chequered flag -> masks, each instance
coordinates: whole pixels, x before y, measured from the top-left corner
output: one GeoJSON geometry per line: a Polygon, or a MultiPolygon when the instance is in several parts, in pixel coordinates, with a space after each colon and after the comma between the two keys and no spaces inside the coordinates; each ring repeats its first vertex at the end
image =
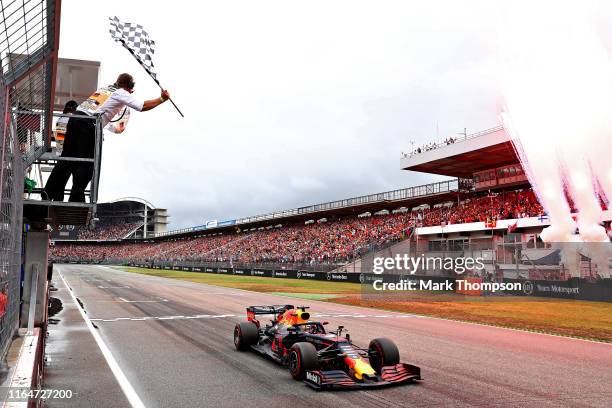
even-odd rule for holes
{"type": "Polygon", "coordinates": [[[110,23],[110,34],[114,40],[121,43],[125,48],[129,50],[150,75],[157,81],[152,58],[154,51],[155,43],[150,39],[148,34],[141,25],[137,24],[122,22],[116,17],[109,17],[110,23]]]}

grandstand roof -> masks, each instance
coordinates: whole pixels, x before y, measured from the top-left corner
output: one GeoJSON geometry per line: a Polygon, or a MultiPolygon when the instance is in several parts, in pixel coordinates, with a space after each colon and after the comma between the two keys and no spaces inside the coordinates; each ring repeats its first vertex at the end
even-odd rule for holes
{"type": "MultiPolygon", "coordinates": [[[[126,197],[102,203],[98,203],[97,208],[97,214],[99,219],[119,219],[123,217],[132,217],[136,216],[143,217],[145,212],[145,205],[147,210],[147,214],[151,216],[159,211],[167,211],[156,207],[151,203],[144,199],[136,197],[126,197]]],[[[163,214],[165,218],[168,215],[163,214]]]]}
{"type": "Polygon", "coordinates": [[[105,204],[124,203],[128,205],[130,205],[130,203],[139,203],[145,205],[150,209],[154,209],[156,208],[153,204],[146,200],[141,198],[135,197],[123,197],[125,198],[121,198],[114,200],[110,201],[107,203],[102,203],[105,204]]]}
{"type": "Polygon", "coordinates": [[[450,144],[443,143],[436,145],[431,149],[418,153],[414,152],[404,155],[400,161],[401,169],[463,178],[471,178],[475,172],[491,169],[506,165],[520,163],[509,136],[503,127],[500,126],[469,135],[450,144]]]}
{"type": "Polygon", "coordinates": [[[424,204],[434,204],[446,201],[454,200],[461,191],[466,191],[468,187],[465,180],[454,179],[440,182],[351,198],[259,215],[230,220],[215,222],[212,226],[205,225],[170,231],[160,234],[155,238],[173,236],[184,236],[193,234],[222,232],[223,230],[239,228],[243,230],[290,222],[298,222],[336,216],[353,216],[368,212],[372,213],[382,210],[390,211],[404,207],[408,209],[424,204]]]}

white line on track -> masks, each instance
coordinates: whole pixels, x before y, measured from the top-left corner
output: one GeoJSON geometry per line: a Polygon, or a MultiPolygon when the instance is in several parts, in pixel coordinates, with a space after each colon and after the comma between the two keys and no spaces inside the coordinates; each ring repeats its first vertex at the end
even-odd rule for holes
{"type": "Polygon", "coordinates": [[[371,314],[369,315],[358,313],[354,314],[314,314],[313,317],[320,317],[343,318],[420,318],[423,316],[406,314],[388,315],[375,315],[371,314]]]}
{"type": "MultiPolygon", "coordinates": [[[[183,316],[156,316],[134,317],[133,318],[127,317],[105,318],[91,318],[90,321],[101,322],[133,321],[167,320],[203,319],[213,319],[233,317],[237,317],[237,315],[231,314],[214,315],[202,314],[203,315],[183,316]]],[[[319,314],[312,317],[352,318],[419,318],[422,316],[414,315],[376,315],[354,314],[319,314]]]]}
{"type": "Polygon", "coordinates": [[[159,300],[128,300],[122,297],[119,297],[118,299],[124,302],[129,303],[151,303],[168,302],[168,300],[163,298],[159,298],[159,300]]]}
{"type": "Polygon", "coordinates": [[[145,405],[140,398],[129,381],[102,338],[96,329],[94,328],[92,323],[77,300],[75,295],[70,287],[64,278],[62,274],[59,275],[69,291],[74,303],[79,311],[87,326],[109,366],[130,404],[132,408],[145,408],[145,405]]]}
{"type": "Polygon", "coordinates": [[[127,317],[109,318],[92,318],[89,320],[96,322],[105,322],[128,321],[135,321],[158,320],[174,320],[197,319],[211,319],[231,317],[236,317],[236,315],[230,314],[224,315],[206,315],[184,316],[155,316],[137,317],[131,318],[127,317]]]}

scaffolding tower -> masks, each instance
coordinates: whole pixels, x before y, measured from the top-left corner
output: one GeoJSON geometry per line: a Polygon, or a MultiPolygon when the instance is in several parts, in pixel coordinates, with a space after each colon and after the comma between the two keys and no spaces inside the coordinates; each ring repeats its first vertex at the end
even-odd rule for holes
{"type": "Polygon", "coordinates": [[[102,139],[102,131],[98,117],[88,118],[96,123],[95,153],[93,158],[72,158],[59,155],[52,142],[54,119],[62,115],[55,111],[61,104],[61,97],[57,94],[60,29],[61,0],[0,0],[0,111],[2,115],[0,122],[0,360],[4,359],[17,329],[22,326],[29,334],[35,330],[46,331],[49,271],[48,256],[50,225],[87,225],[94,219],[97,201],[102,139]],[[56,164],[63,161],[85,161],[93,163],[94,175],[86,194],[86,203],[74,203],[45,200],[43,174],[50,172],[56,164]]]}

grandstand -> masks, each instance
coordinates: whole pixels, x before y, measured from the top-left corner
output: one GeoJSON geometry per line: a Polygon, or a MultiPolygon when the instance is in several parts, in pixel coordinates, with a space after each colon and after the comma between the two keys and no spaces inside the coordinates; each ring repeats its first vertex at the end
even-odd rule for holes
{"type": "Polygon", "coordinates": [[[153,228],[154,234],[145,233],[141,227],[122,235],[142,218],[142,206],[117,202],[99,205],[100,225],[96,230],[81,233],[71,240],[56,241],[51,255],[58,261],[71,261],[155,264],[161,265],[192,264],[228,267],[286,268],[325,271],[336,270],[361,272],[367,269],[365,259],[377,253],[427,252],[463,253],[467,250],[476,251],[489,259],[492,269],[513,256],[512,252],[495,250],[501,245],[521,243],[533,247],[540,245],[538,234],[548,221],[521,167],[508,136],[503,128],[496,128],[418,149],[400,159],[402,168],[411,171],[421,171],[454,177],[445,181],[232,220],[210,222],[205,225],[167,232],[153,228]]]}
{"type": "Polygon", "coordinates": [[[94,229],[85,226],[61,225],[52,232],[52,239],[58,241],[115,241],[129,238],[133,239],[153,237],[165,233],[169,217],[166,209],[157,208],[149,202],[141,198],[133,197],[127,197],[104,203],[99,203],[97,207],[97,218],[94,229]]]}

